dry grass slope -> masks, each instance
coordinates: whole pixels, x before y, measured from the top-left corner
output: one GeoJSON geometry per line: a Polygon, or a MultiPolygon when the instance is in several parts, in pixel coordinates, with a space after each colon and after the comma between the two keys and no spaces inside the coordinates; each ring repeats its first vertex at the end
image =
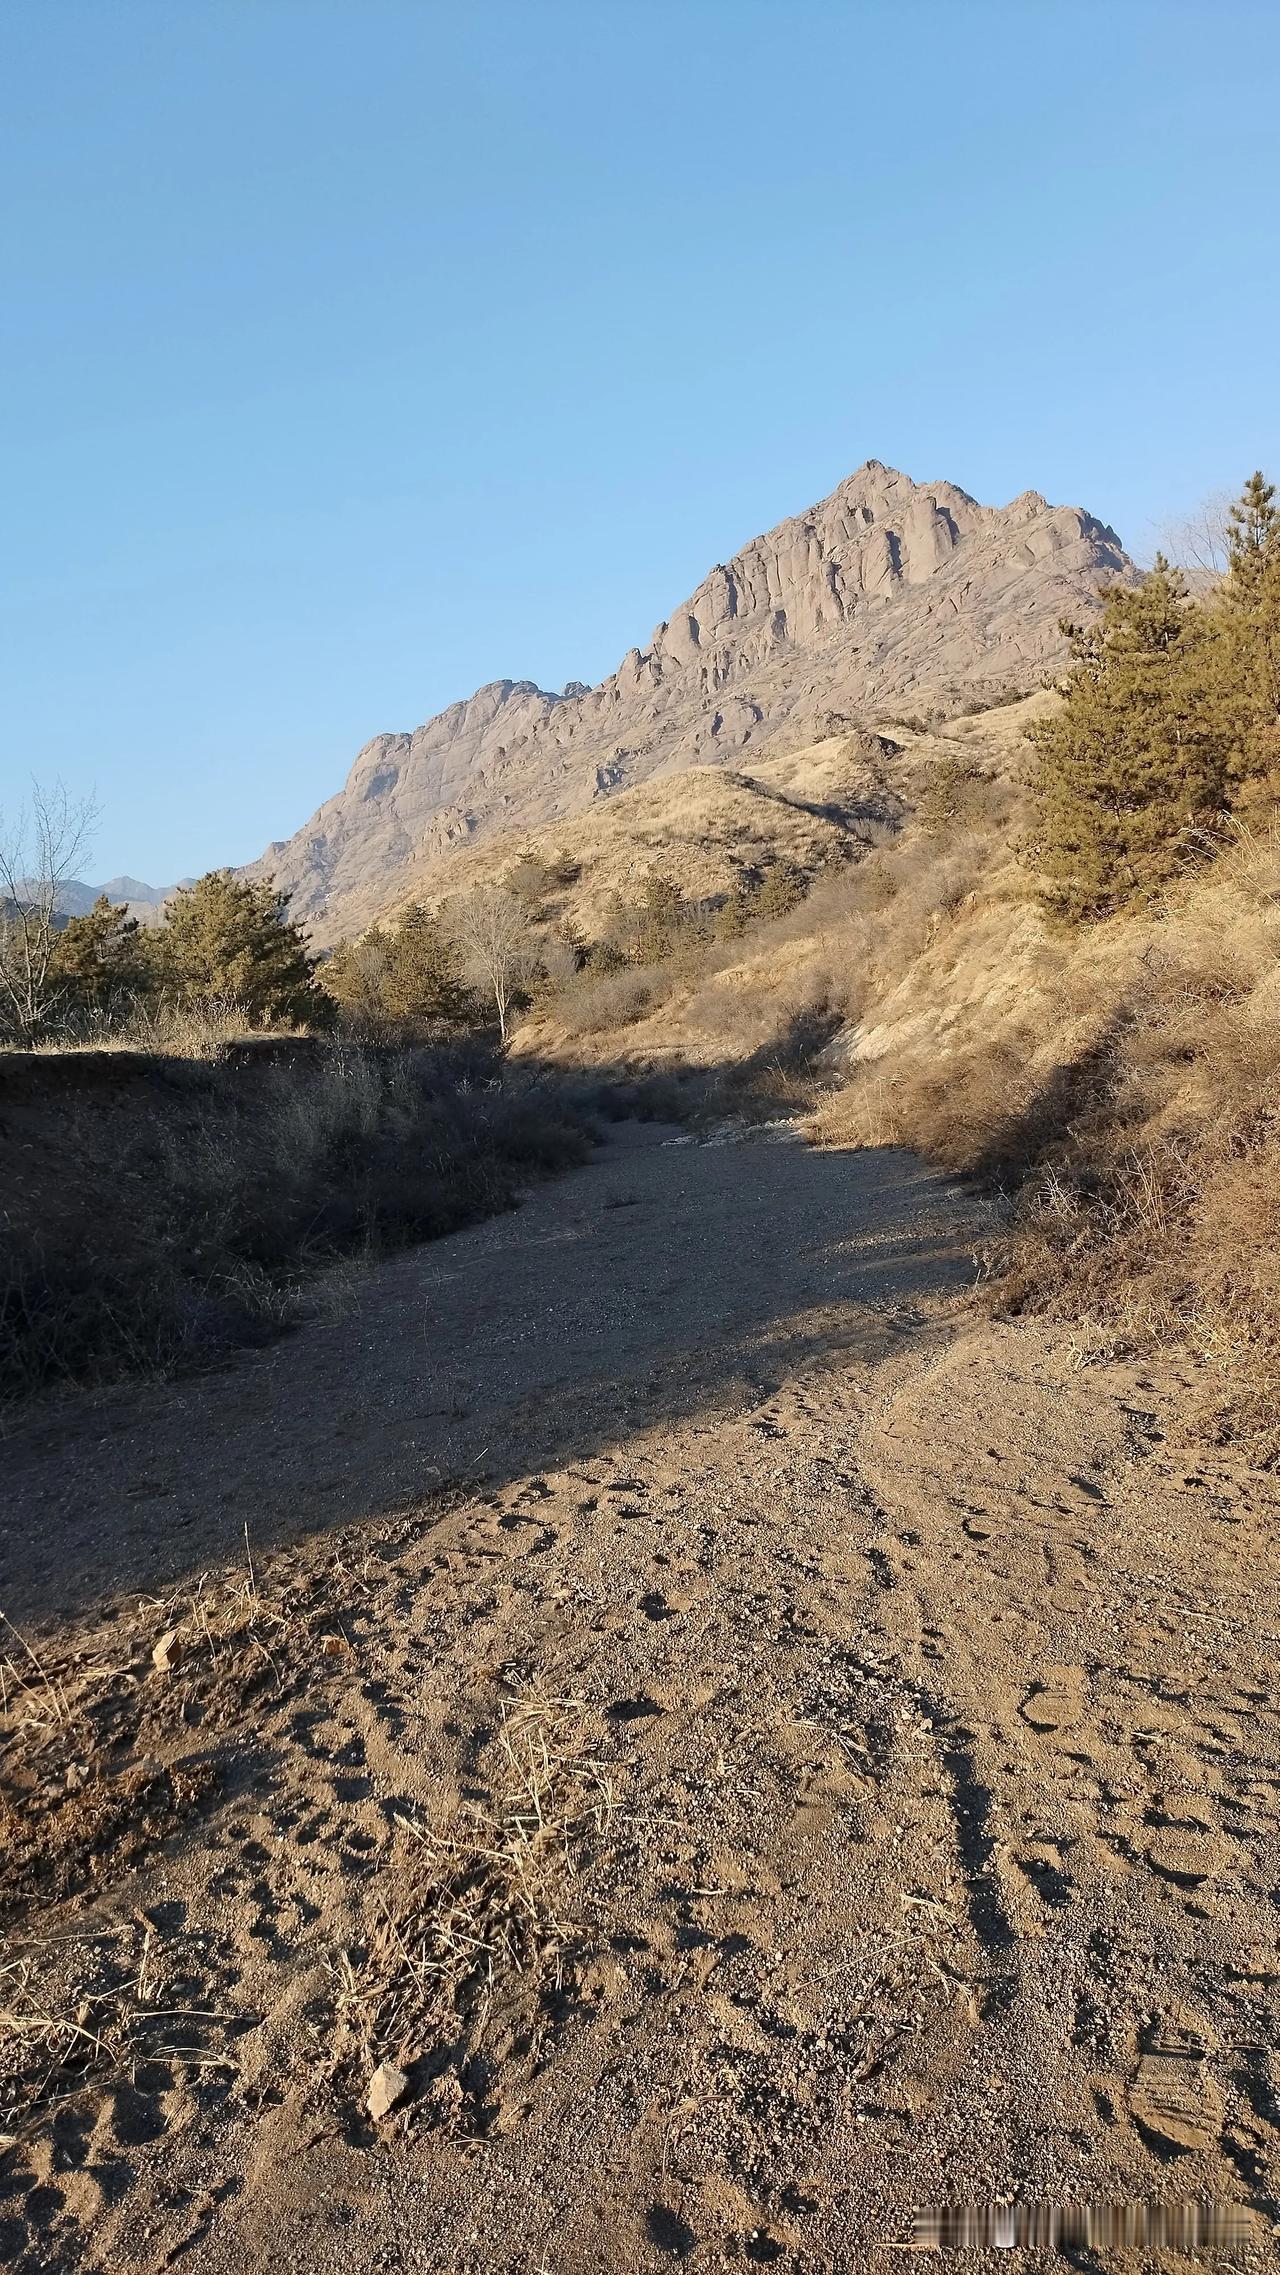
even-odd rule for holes
{"type": "Polygon", "coordinates": [[[729,892],[740,877],[784,857],[811,873],[861,852],[881,826],[901,811],[901,796],[888,782],[896,751],[891,731],[885,736],[845,731],[779,757],[771,753],[754,762],[745,753],[741,765],[699,766],[602,799],[582,814],[537,829],[504,833],[421,866],[405,899],[436,901],[503,878],[524,852],[553,867],[564,853],[577,875],[549,892],[544,907],[549,920],[574,924],[588,939],[600,936],[612,896],[632,899],[647,872],[656,867],[672,878],[691,902],[712,900],[729,892]]]}
{"type": "MultiPolygon", "coordinates": [[[[547,1061],[700,1071],[730,1100],[744,1081],[816,1105],[811,1134],[826,1144],[905,1144],[1001,1190],[1010,1200],[1011,1232],[998,1257],[1002,1302],[1047,1307],[1091,1322],[1099,1348],[1170,1339],[1192,1349],[1208,1369],[1207,1411],[1263,1449],[1279,1443],[1280,1311],[1277,1083],[1280,1067],[1280,837],[1243,834],[1212,863],[1186,873],[1153,912],[1068,933],[1046,926],[1017,848],[1025,823],[1025,727],[1055,700],[1042,695],[929,731],[885,722],[900,750],[882,766],[881,811],[897,800],[897,828],[882,827],[786,917],[727,942],[565,988],[526,1025],[520,1043],[547,1061]],[[950,814],[926,827],[933,783],[958,783],[950,814]]],[[[830,744],[787,761],[798,778],[830,761],[830,744]]]]}

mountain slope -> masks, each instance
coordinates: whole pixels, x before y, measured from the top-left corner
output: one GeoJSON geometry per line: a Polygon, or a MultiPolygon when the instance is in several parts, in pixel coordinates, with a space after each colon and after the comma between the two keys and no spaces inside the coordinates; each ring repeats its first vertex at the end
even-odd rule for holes
{"type": "Polygon", "coordinates": [[[69,917],[87,914],[101,897],[105,897],[115,906],[125,906],[131,916],[146,924],[160,921],[164,903],[177,888],[173,886],[158,888],[125,874],[98,884],[86,883],[80,880],[68,880],[58,888],[57,905],[60,914],[69,917]]]}
{"type": "Polygon", "coordinates": [[[414,870],[492,832],[538,827],[652,777],[755,752],[784,737],[792,746],[895,700],[943,708],[1034,683],[1062,654],[1061,616],[1090,608],[1100,578],[1135,574],[1114,532],[1088,514],[1027,493],[1004,508],[985,508],[951,483],[919,484],[871,460],[807,514],[784,522],[711,571],[699,588],[598,686],[550,693],[527,681],[497,680],[409,734],[378,735],[359,755],[346,784],[291,839],[274,844],[257,867],[275,875],[321,944],[357,930],[411,887],[414,870]]]}

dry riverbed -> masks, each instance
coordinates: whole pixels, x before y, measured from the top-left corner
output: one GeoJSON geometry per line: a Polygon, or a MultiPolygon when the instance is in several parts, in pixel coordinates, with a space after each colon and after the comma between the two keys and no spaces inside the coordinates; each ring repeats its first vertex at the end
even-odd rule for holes
{"type": "MultiPolygon", "coordinates": [[[[1086,1364],[1068,1334],[985,1322],[971,1298],[984,1209],[902,1154],[814,1153],[774,1135],[706,1145],[666,1129],[633,1129],[517,1212],[338,1282],[299,1334],[203,1380],[62,1402],[4,1440],[4,1949],[0,1959],[0,2256],[22,2270],[582,2275],[771,2264],[797,2274],[888,2265],[917,2208],[961,2201],[1226,2202],[1253,2210],[1236,2263],[1271,2265],[1280,2191],[1280,1842],[1276,1482],[1179,1436],[1186,1385],[1172,1369],[1086,1364]]],[[[1176,2252],[1141,2244],[1079,2263],[1172,2269],[1176,2252]]]]}

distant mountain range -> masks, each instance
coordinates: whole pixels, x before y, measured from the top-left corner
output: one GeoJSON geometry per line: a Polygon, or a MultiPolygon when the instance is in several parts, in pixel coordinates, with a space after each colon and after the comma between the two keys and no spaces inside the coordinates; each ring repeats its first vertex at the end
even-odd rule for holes
{"type": "Polygon", "coordinates": [[[410,733],[380,734],[361,751],[344,786],[290,839],[273,844],[252,870],[274,876],[320,945],[354,933],[413,892],[437,889],[457,849],[566,820],[648,779],[724,763],[739,769],[772,745],[775,756],[847,727],[976,707],[1037,686],[1065,657],[1061,618],[1090,614],[1101,582],[1139,576],[1114,531],[1082,509],[1053,506],[1033,491],[1000,508],[984,507],[950,482],[920,484],[872,459],[806,514],[784,522],[711,571],[696,590],[594,689],[575,681],[556,694],[525,680],[496,680],[410,733]]]}
{"type": "MultiPolygon", "coordinates": [[[[159,921],[164,903],[179,886],[155,887],[129,876],[117,876],[98,885],[70,879],[58,889],[57,902],[58,912],[67,918],[88,913],[103,895],[114,905],[126,905],[131,915],[145,923],[159,921]]],[[[179,885],[188,885],[195,880],[183,879],[179,885]]]]}

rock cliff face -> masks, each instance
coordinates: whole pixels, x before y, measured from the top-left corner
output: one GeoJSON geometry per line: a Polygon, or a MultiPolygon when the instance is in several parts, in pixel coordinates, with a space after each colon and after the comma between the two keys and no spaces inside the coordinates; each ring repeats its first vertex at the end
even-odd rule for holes
{"type": "Polygon", "coordinates": [[[1033,686],[1063,655],[1060,618],[1089,612],[1100,580],[1137,575],[1114,532],[1088,514],[1027,492],[1004,508],[985,508],[950,483],[920,484],[871,460],[810,512],[784,522],[723,564],[599,685],[550,693],[527,681],[497,680],[410,733],[379,735],[359,754],[345,787],[290,839],[274,844],[256,867],[274,874],[321,945],[357,930],[406,893],[417,869],[434,868],[454,848],[499,831],[539,827],[649,778],[790,744],[892,711],[950,707],[1033,686]]]}

